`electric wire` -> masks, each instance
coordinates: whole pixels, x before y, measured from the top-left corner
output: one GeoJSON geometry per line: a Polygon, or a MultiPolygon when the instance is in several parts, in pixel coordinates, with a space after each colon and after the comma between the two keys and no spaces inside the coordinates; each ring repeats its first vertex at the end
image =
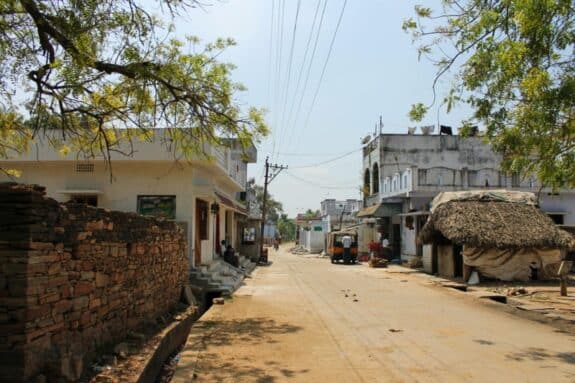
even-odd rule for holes
{"type": "Polygon", "coordinates": [[[312,164],[300,166],[291,167],[291,169],[297,169],[310,168],[319,166],[327,164],[339,160],[357,152],[362,150],[364,148],[359,148],[353,150],[331,159],[312,164]]]}
{"type": "MultiPolygon", "coordinates": [[[[284,22],[285,0],[280,0],[280,4],[278,4],[278,21],[277,32],[276,36],[278,40],[276,47],[276,75],[274,95],[274,117],[273,119],[274,121],[272,130],[276,130],[278,127],[278,115],[277,111],[279,107],[278,106],[279,101],[278,100],[280,92],[281,76],[281,68],[283,45],[283,28],[284,22]]],[[[273,158],[275,151],[276,143],[274,138],[274,141],[272,151],[271,158],[273,158]]]]}
{"type": "Polygon", "coordinates": [[[306,183],[310,185],[321,189],[340,190],[348,190],[355,189],[359,188],[358,184],[354,184],[353,186],[345,186],[325,185],[319,184],[315,182],[311,181],[305,179],[295,175],[289,171],[285,171],[286,174],[294,179],[298,180],[298,181],[306,183]]]}
{"type": "Polygon", "coordinates": [[[288,116],[286,124],[289,128],[292,117],[299,89],[301,84],[302,76],[304,72],[308,54],[316,24],[319,11],[321,4],[321,0],[318,0],[315,10],[311,27],[309,33],[304,54],[303,58],[297,79],[296,85],[292,99],[291,105],[289,109],[288,116]]]}
{"type": "Polygon", "coordinates": [[[293,135],[293,131],[296,130],[297,122],[299,118],[299,114],[301,110],[303,102],[309,81],[311,70],[317,49],[322,27],[327,4],[328,0],[325,0],[320,18],[318,29],[315,38],[314,45],[310,59],[307,69],[306,75],[303,88],[296,112],[294,116],[295,118],[293,125],[293,129],[290,130],[290,133],[286,147],[290,146],[293,135]]]}
{"type": "Polygon", "coordinates": [[[344,1],[334,33],[331,41],[330,46],[318,83],[310,108],[309,108],[305,122],[303,125],[303,128],[306,129],[318,95],[329,61],[335,42],[344,14],[346,8],[347,0],[344,1]]]}
{"type": "MultiPolygon", "coordinates": [[[[270,108],[272,104],[271,93],[272,83],[271,79],[272,75],[272,70],[273,64],[272,66],[273,46],[274,29],[275,9],[275,0],[272,0],[271,12],[270,31],[269,41],[268,60],[268,68],[267,91],[267,101],[270,108]]],[[[274,151],[275,149],[275,133],[273,129],[271,129],[272,141],[272,145],[274,151]]]]}
{"type": "Polygon", "coordinates": [[[296,10],[292,32],[292,37],[288,63],[286,80],[285,85],[285,93],[282,104],[281,121],[280,125],[281,127],[280,132],[283,132],[280,136],[280,142],[281,142],[286,129],[284,125],[286,105],[288,101],[289,92],[291,77],[291,72],[293,60],[294,51],[295,43],[297,32],[297,28],[301,4],[301,0],[298,0],[296,10]]]}

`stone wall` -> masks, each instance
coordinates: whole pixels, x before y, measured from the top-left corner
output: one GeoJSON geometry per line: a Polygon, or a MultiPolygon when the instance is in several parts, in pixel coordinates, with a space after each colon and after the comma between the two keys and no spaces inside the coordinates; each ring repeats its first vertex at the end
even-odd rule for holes
{"type": "Polygon", "coordinates": [[[42,187],[0,183],[0,381],[25,381],[39,374],[47,375],[49,382],[60,376],[69,381],[76,381],[85,366],[93,360],[99,350],[124,338],[130,330],[134,330],[166,313],[179,301],[182,287],[188,276],[187,246],[184,231],[174,223],[128,213],[114,212],[82,205],[61,204],[44,196],[42,187]]]}

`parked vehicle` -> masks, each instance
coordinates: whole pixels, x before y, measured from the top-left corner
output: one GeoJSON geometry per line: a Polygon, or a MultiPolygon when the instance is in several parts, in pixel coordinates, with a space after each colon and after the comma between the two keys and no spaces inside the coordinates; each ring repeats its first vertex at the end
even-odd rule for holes
{"type": "Polygon", "coordinates": [[[331,263],[335,263],[342,260],[345,264],[354,263],[357,261],[358,247],[358,233],[354,230],[343,230],[328,233],[327,246],[327,252],[330,258],[331,263]],[[345,259],[344,255],[343,238],[346,235],[351,237],[352,239],[350,250],[349,258],[345,259]]]}

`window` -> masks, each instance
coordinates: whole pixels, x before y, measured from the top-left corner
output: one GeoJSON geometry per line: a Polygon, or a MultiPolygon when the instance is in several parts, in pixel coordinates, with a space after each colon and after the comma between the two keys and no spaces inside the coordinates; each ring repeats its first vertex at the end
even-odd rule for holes
{"type": "Polygon", "coordinates": [[[373,192],[374,194],[379,192],[379,171],[377,163],[376,162],[373,166],[372,174],[373,182],[373,192]]]}
{"type": "Polygon", "coordinates": [[[256,229],[253,227],[245,227],[243,231],[243,243],[246,244],[251,244],[255,243],[256,229]]]}
{"type": "Polygon", "coordinates": [[[553,221],[556,225],[563,225],[564,223],[564,215],[562,214],[557,214],[549,213],[548,215],[553,221]]]}
{"type": "Polygon", "coordinates": [[[137,198],[137,211],[139,214],[151,216],[161,217],[169,219],[175,219],[176,215],[176,197],[172,195],[139,195],[137,198]]]}
{"type": "Polygon", "coordinates": [[[76,164],[76,172],[83,173],[89,173],[94,172],[94,164],[90,163],[80,163],[76,164]]]}
{"type": "Polygon", "coordinates": [[[366,196],[370,195],[370,173],[369,169],[366,169],[364,175],[364,195],[366,196]]]}
{"type": "Polygon", "coordinates": [[[84,204],[90,206],[97,207],[98,205],[98,200],[97,195],[86,194],[83,194],[79,195],[71,195],[70,198],[69,202],[71,203],[84,204]]]}

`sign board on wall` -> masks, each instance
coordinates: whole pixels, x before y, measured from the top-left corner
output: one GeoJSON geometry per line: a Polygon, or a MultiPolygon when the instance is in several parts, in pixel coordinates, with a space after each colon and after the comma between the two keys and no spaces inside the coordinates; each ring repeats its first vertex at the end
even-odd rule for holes
{"type": "Polygon", "coordinates": [[[172,195],[138,195],[137,210],[139,214],[166,218],[169,219],[175,219],[176,215],[176,196],[172,195]]]}

